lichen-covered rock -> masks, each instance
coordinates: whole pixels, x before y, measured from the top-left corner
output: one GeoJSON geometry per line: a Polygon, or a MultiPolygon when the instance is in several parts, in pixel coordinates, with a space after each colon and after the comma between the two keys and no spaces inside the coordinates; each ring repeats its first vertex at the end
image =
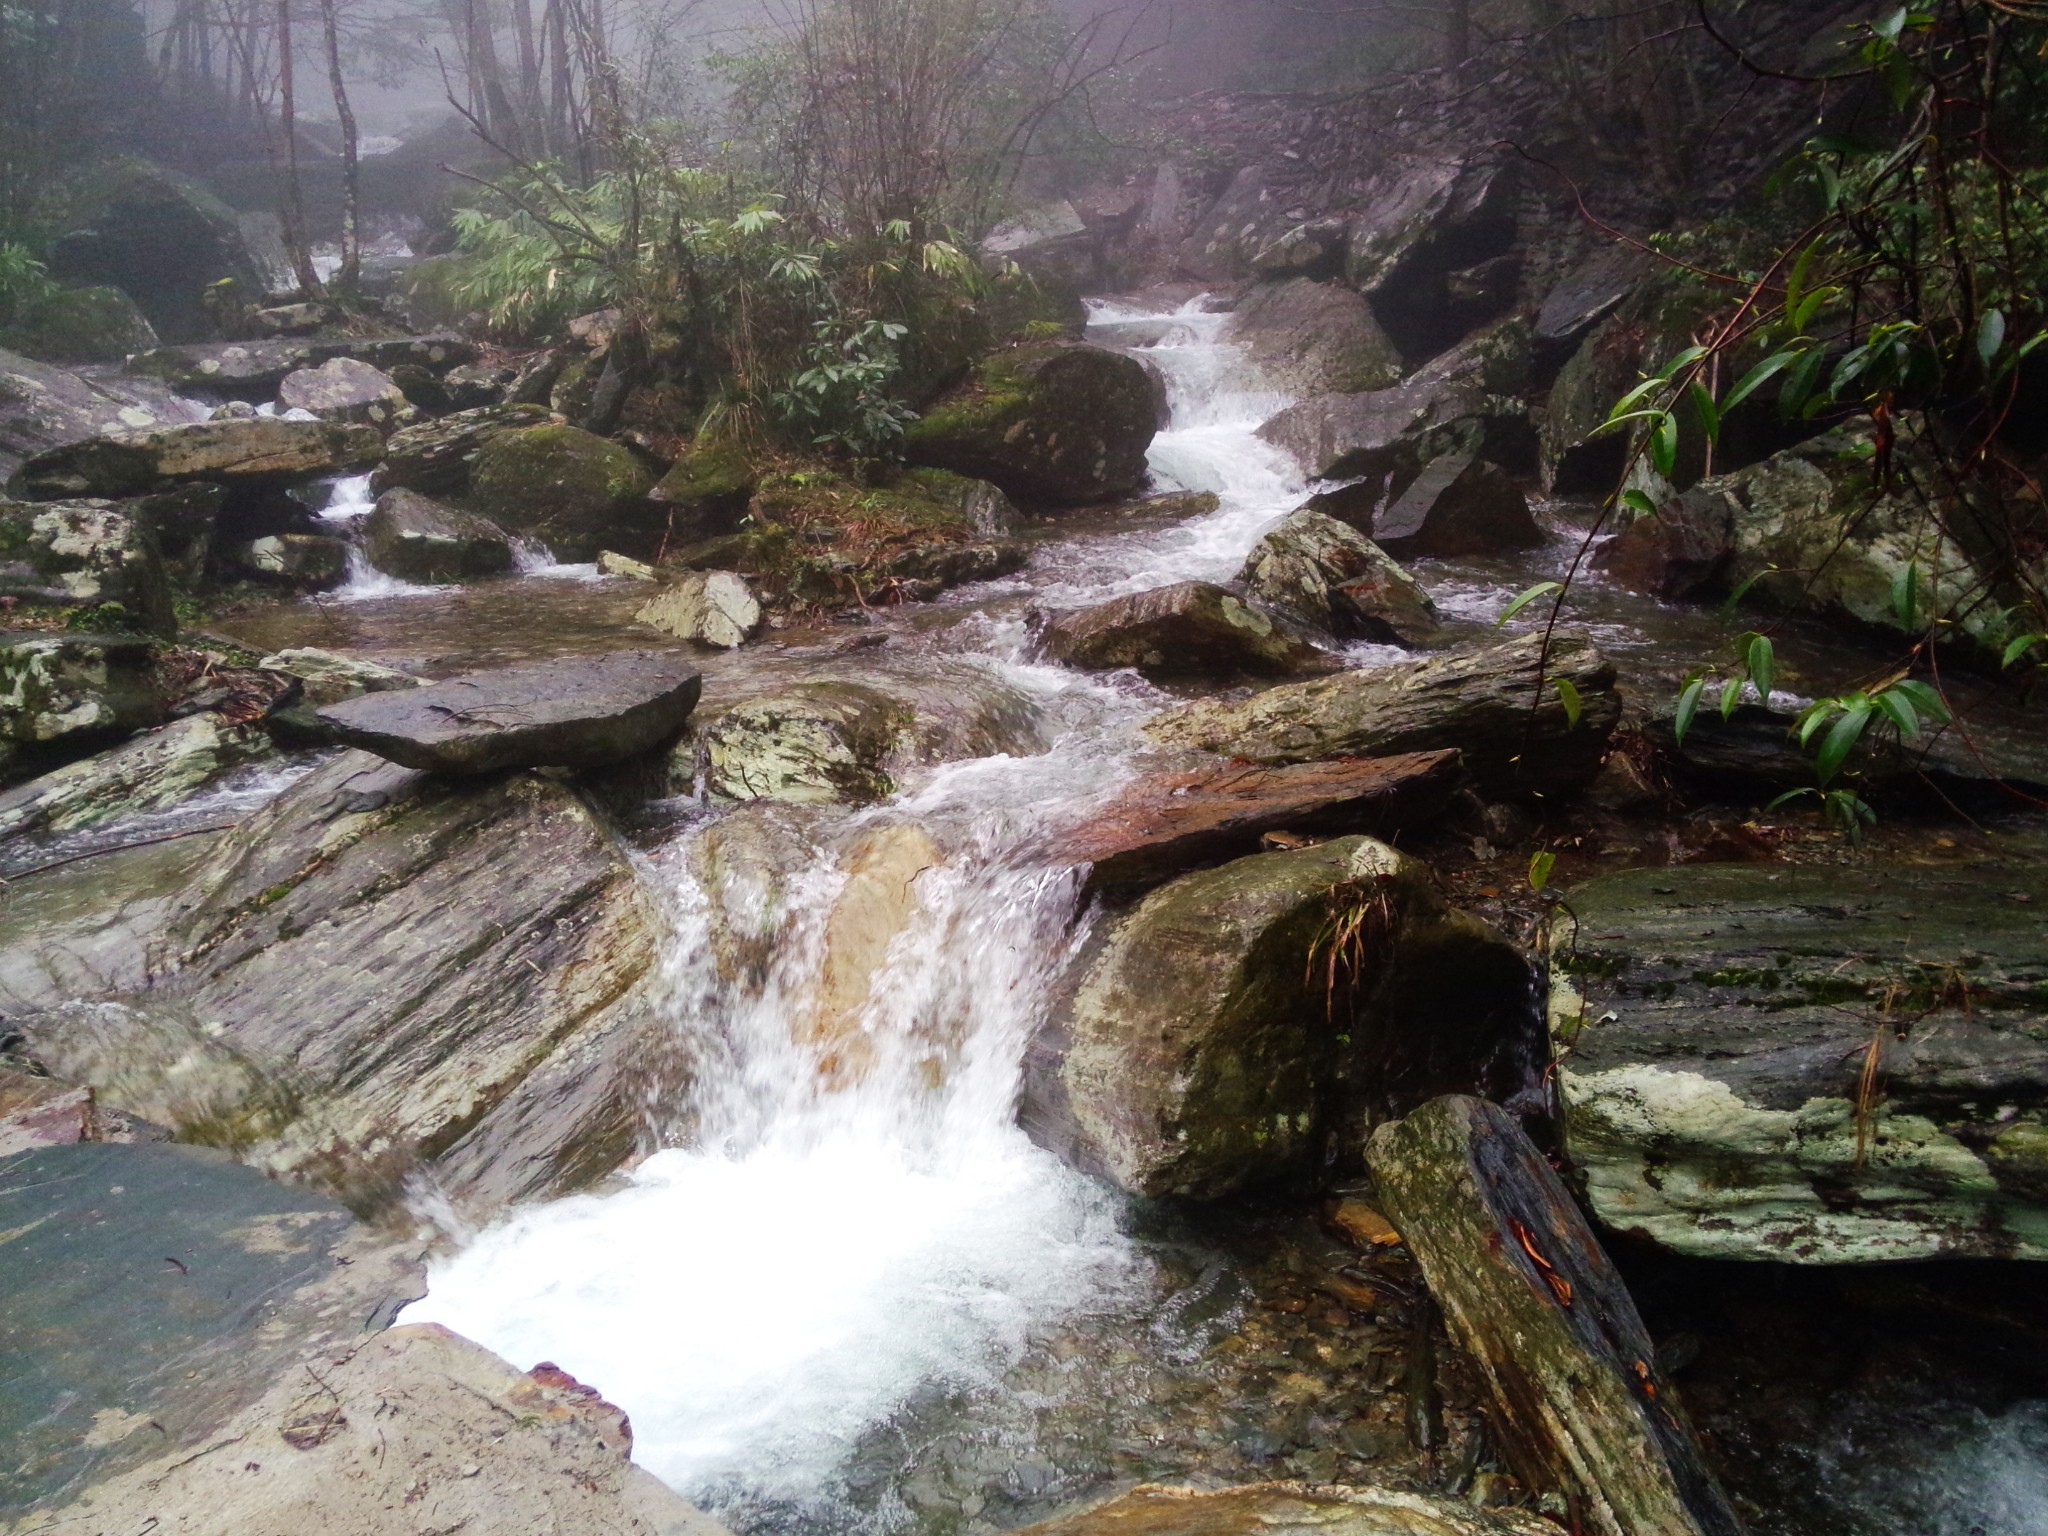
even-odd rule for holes
{"type": "Polygon", "coordinates": [[[1567,1149],[1602,1223],[1690,1256],[1828,1264],[1950,1257],[2048,1258],[2048,1018],[2038,984],[2048,957],[2037,912],[2048,895],[2037,860],[1994,867],[1699,865],[1609,875],[1570,893],[1577,941],[1556,935],[1549,1010],[1559,1051],[1567,1149]]]}
{"type": "Polygon", "coordinates": [[[1297,676],[1331,668],[1335,663],[1290,622],[1210,582],[1185,582],[1050,616],[1042,625],[1038,644],[1049,661],[1084,670],[1134,669],[1152,678],[1190,677],[1297,676]]]}
{"type": "Polygon", "coordinates": [[[382,453],[382,436],[369,427],[267,418],[209,421],[180,426],[115,429],[89,439],[45,451],[27,460],[9,483],[14,494],[34,500],[130,495],[192,481],[255,485],[292,483],[369,467],[382,453]]]}
{"type": "Polygon", "coordinates": [[[1546,656],[1541,634],[1533,634],[1493,646],[1449,654],[1402,666],[1360,671],[1270,689],[1241,702],[1202,701],[1155,717],[1144,729],[1157,740],[1275,765],[1341,756],[1375,756],[1456,748],[1480,784],[1495,795],[1549,795],[1579,789],[1598,769],[1621,710],[1613,666],[1582,635],[1555,635],[1546,656]],[[1578,708],[1569,706],[1554,684],[1561,678],[1572,684],[1578,708]],[[1539,663],[1544,686],[1538,702],[1539,663]]]}
{"type": "Polygon", "coordinates": [[[772,696],[750,700],[708,721],[699,736],[709,792],[730,800],[770,799],[794,804],[867,803],[887,797],[896,786],[883,764],[910,722],[903,703],[887,692],[852,681],[802,682],[772,696]]]}
{"type": "Polygon", "coordinates": [[[991,482],[1021,502],[1067,506],[1113,499],[1142,487],[1147,474],[1146,455],[1164,412],[1161,386],[1142,364],[1127,356],[1086,345],[1046,343],[1016,347],[985,360],[969,383],[934,405],[905,435],[905,454],[912,462],[991,482]]]}
{"type": "Polygon", "coordinates": [[[119,604],[135,626],[165,635],[176,630],[169,583],[148,524],[136,509],[101,499],[50,503],[0,503],[0,596],[42,604],[93,606],[119,604]]]}
{"type": "Polygon", "coordinates": [[[1420,361],[1456,341],[1512,302],[1513,292],[1466,297],[1455,290],[1454,275],[1486,260],[1510,253],[1517,234],[1516,179],[1510,164],[1494,157],[1460,159],[1428,155],[1393,157],[1375,169],[1371,187],[1355,199],[1360,211],[1347,229],[1345,278],[1370,300],[1394,341],[1411,360],[1420,361]]]}
{"type": "Polygon", "coordinates": [[[477,455],[492,440],[507,433],[553,421],[544,406],[507,404],[472,407],[443,418],[407,427],[392,436],[385,446],[385,458],[372,477],[372,489],[379,493],[399,487],[434,496],[462,497],[468,494],[477,455]]]}
{"type": "Polygon", "coordinates": [[[125,293],[111,286],[53,289],[8,324],[0,327],[0,342],[34,359],[57,364],[118,363],[128,355],[157,345],[157,337],[149,321],[125,293]]]}
{"type": "Polygon", "coordinates": [[[1299,850],[1254,855],[1162,885],[1098,936],[1073,995],[1033,1044],[1020,1119],[1032,1134],[1079,1165],[1145,1197],[1215,1198],[1310,1167],[1334,1135],[1357,1150],[1369,1125],[1444,1092],[1526,1087],[1537,1079],[1540,1041],[1530,1015],[1528,967],[1514,947],[1483,924],[1445,908],[1425,868],[1370,838],[1353,837],[1299,850]],[[1341,956],[1328,946],[1347,913],[1363,937],[1341,956]],[[1430,1018],[1430,1040],[1418,1041],[1412,1024],[1430,1018]]]}
{"type": "Polygon", "coordinates": [[[366,555],[376,569],[414,582],[437,583],[501,575],[514,569],[515,552],[509,535],[488,519],[463,511],[402,487],[383,493],[361,529],[366,555]]]}
{"type": "Polygon", "coordinates": [[[539,425],[491,436],[477,451],[468,494],[476,509],[511,531],[541,540],[559,560],[592,560],[607,547],[628,554],[653,554],[665,529],[666,512],[648,499],[655,477],[627,448],[570,425],[539,425]]]}
{"type": "Polygon", "coordinates": [[[367,424],[387,434],[413,420],[416,414],[400,388],[388,374],[354,358],[344,356],[330,359],[316,368],[299,370],[287,376],[279,385],[278,402],[282,408],[304,410],[323,420],[367,424]]]}
{"type": "Polygon", "coordinates": [[[1363,296],[1341,285],[1296,278],[1257,286],[1238,303],[1224,335],[1241,348],[1278,390],[1294,396],[1375,391],[1398,384],[1403,371],[1400,357],[1363,296]]]}
{"type": "Polygon", "coordinates": [[[742,576],[730,571],[689,571],[682,574],[636,612],[635,620],[680,638],[724,649],[735,649],[757,634],[763,621],[762,607],[742,576]]]}
{"type": "Polygon", "coordinates": [[[1372,1487],[1278,1482],[1205,1490],[1144,1484],[1092,1508],[1025,1528],[1016,1536],[1552,1536],[1557,1527],[1539,1518],[1513,1510],[1482,1511],[1465,1501],[1372,1487]]]}
{"type": "Polygon", "coordinates": [[[421,679],[388,666],[316,648],[293,648],[261,658],[258,664],[262,669],[277,672],[301,681],[304,701],[314,706],[335,703],[367,693],[421,686],[421,679]]]}
{"type": "Polygon", "coordinates": [[[1435,606],[1421,586],[1378,545],[1346,524],[1305,507],[1288,516],[1252,550],[1240,578],[1250,592],[1272,608],[1312,628],[1343,637],[1404,644],[1424,643],[1441,629],[1435,606]]]}
{"type": "Polygon", "coordinates": [[[202,789],[227,771],[272,753],[270,738],[256,727],[229,724],[216,714],[202,712],[132,739],[107,752],[63,767],[0,794],[0,838],[36,831],[60,833],[85,828],[106,820],[174,805],[202,789]]]}
{"type": "Polygon", "coordinates": [[[161,721],[165,705],[154,679],[154,648],[150,641],[132,636],[0,634],[0,743],[70,755],[161,721]]]}
{"type": "Polygon", "coordinates": [[[346,579],[349,545],[344,539],[319,534],[283,533],[228,546],[221,551],[222,563],[247,579],[271,583],[301,591],[325,591],[340,585],[346,579]]]}

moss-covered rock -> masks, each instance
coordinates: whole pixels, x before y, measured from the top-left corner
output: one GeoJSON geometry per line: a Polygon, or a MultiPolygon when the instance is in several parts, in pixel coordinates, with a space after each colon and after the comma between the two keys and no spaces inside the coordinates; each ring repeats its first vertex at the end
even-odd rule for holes
{"type": "Polygon", "coordinates": [[[372,488],[379,493],[399,487],[432,496],[462,497],[469,493],[476,461],[483,448],[500,436],[555,421],[543,406],[499,404],[471,407],[444,418],[407,427],[392,436],[386,445],[384,461],[373,475],[372,488]]]}
{"type": "Polygon", "coordinates": [[[731,532],[745,514],[762,476],[760,471],[744,452],[726,445],[698,443],[685,452],[656,485],[651,496],[666,507],[667,530],[673,542],[685,543],[731,532]]]}
{"type": "Polygon", "coordinates": [[[649,499],[655,477],[629,449],[572,426],[551,423],[492,436],[477,452],[469,492],[475,509],[507,529],[539,539],[561,560],[592,560],[605,548],[636,556],[652,553],[661,540],[665,515],[649,499]]]}
{"type": "Polygon", "coordinates": [[[11,634],[0,637],[0,742],[22,749],[16,767],[46,758],[62,760],[161,721],[165,706],[155,678],[155,649],[148,640],[132,636],[11,634]]]}
{"type": "Polygon", "coordinates": [[[1021,502],[1066,506],[1109,500],[1138,490],[1146,480],[1146,453],[1159,427],[1164,409],[1162,388],[1156,378],[1133,358],[1086,345],[1039,343],[1012,348],[985,360],[971,381],[937,403],[906,433],[905,452],[912,462],[990,481],[1021,502]]]}
{"type": "Polygon", "coordinates": [[[882,764],[908,721],[904,707],[886,692],[848,680],[801,683],[782,693],[738,706],[709,723],[701,737],[710,792],[731,800],[770,799],[794,804],[869,803],[893,793],[895,783],[882,764]]]}
{"type": "Polygon", "coordinates": [[[0,503],[0,595],[41,604],[72,606],[121,605],[137,626],[164,635],[175,631],[171,589],[147,519],[133,507],[105,500],[40,503],[0,503]]]}
{"type": "Polygon", "coordinates": [[[124,292],[108,286],[54,289],[0,329],[0,344],[40,361],[63,364],[113,363],[158,344],[158,338],[148,319],[124,292]]]}

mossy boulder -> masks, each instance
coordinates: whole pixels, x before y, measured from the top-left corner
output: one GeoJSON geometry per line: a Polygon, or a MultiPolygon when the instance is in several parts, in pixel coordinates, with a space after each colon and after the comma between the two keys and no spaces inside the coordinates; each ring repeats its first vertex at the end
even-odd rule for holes
{"type": "Polygon", "coordinates": [[[1105,501],[1137,491],[1147,480],[1146,455],[1164,412],[1163,390],[1156,377],[1134,358],[1090,346],[1055,342],[1022,345],[987,358],[969,382],[934,405],[906,434],[905,453],[912,462],[990,481],[1021,502],[1057,507],[1105,501]]]}
{"type": "Polygon", "coordinates": [[[133,507],[103,499],[33,504],[0,502],[0,595],[39,604],[94,607],[118,603],[140,628],[167,634],[176,630],[170,586],[146,518],[133,507]]]}
{"type": "Polygon", "coordinates": [[[8,760],[15,768],[55,763],[116,740],[162,720],[166,705],[155,676],[155,649],[150,641],[133,635],[0,634],[0,746],[18,749],[8,760]]]}
{"type": "Polygon", "coordinates": [[[651,496],[665,507],[670,537],[681,543],[731,532],[743,517],[762,477],[759,470],[745,454],[729,446],[699,443],[684,453],[656,485],[651,496]]]}
{"type": "Polygon", "coordinates": [[[112,287],[94,286],[75,288],[58,288],[39,298],[0,329],[0,343],[39,361],[62,364],[117,363],[128,355],[158,345],[158,336],[147,318],[125,292],[112,287]]]}
{"type": "Polygon", "coordinates": [[[461,497],[469,493],[476,462],[483,448],[502,435],[555,421],[543,406],[498,404],[470,407],[443,418],[407,427],[394,434],[385,446],[385,459],[373,476],[372,489],[378,492],[402,488],[433,496],[461,497]]]}
{"type": "Polygon", "coordinates": [[[469,492],[474,509],[511,531],[541,540],[558,559],[587,562],[608,549],[632,555],[651,554],[660,543],[666,516],[649,498],[655,477],[626,447],[566,424],[549,424],[502,433],[485,443],[476,454],[469,492]]]}

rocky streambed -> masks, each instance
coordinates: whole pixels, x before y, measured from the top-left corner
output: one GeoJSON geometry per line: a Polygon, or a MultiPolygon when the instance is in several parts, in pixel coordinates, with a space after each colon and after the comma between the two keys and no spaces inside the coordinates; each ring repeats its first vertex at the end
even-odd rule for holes
{"type": "MultiPolygon", "coordinates": [[[[456,586],[455,576],[217,614],[210,708],[8,790],[4,1032],[33,1100],[0,1124],[46,1146],[0,1166],[25,1231],[52,1159],[91,1152],[64,1221],[150,1251],[148,1282],[190,1275],[196,1254],[264,1252],[232,1212],[176,1234],[107,1203],[200,1142],[308,1191],[294,1222],[377,1249],[371,1340],[250,1314],[211,1325],[214,1356],[160,1339],[166,1361],[230,1358],[247,1335],[290,1339],[204,1402],[170,1379],[112,1369],[61,1403],[8,1387],[14,1499],[60,1513],[80,1495],[139,1518],[181,1456],[180,1510],[236,1492],[314,1511],[353,1477],[395,1397],[447,1379],[500,1406],[414,1442],[397,1504],[524,1528],[488,1491],[574,1485],[554,1516],[680,1530],[693,1516],[622,1456],[741,1530],[992,1532],[1056,1518],[1141,1482],[1260,1488],[1205,1504],[1144,1492],[1062,1523],[1440,1531],[1551,1529],[2028,1530],[2040,1517],[2041,1312],[2023,1278],[2043,1217],[2037,901],[2034,731],[2023,711],[1970,681],[1972,749],[1872,768],[1899,806],[1861,854],[1750,793],[1797,770],[1746,715],[1672,745],[1657,716],[1678,674],[1724,639],[1713,614],[1596,584],[1547,659],[1534,616],[1493,627],[1515,591],[1565,568],[1578,517],[1488,473],[1487,348],[1434,365],[1389,403],[1400,368],[1299,379],[1258,363],[1254,321],[1181,301],[1098,306],[1093,340],[1147,363],[1170,413],[1148,456],[1159,500],[1037,521],[944,524],[965,562],[868,551],[827,573],[772,564],[757,542],[717,546],[739,597],[675,570],[660,624],[641,575],[542,569],[456,586]],[[1602,1419],[1518,1433],[1486,1298],[1540,1303],[1558,1377],[1604,1361],[1602,1419]],[[1458,1183],[1413,1182],[1375,1133],[1453,1094],[1505,1106],[1485,1134],[1526,1150],[1458,1183]],[[836,624],[809,582],[870,578],[928,586],[836,624]],[[754,635],[781,581],[796,604],[751,643],[713,648],[673,633],[677,611],[754,635]],[[1543,1153],[1573,1181],[1637,1297],[1612,1272],[1543,1153]],[[1536,850],[1556,853],[1556,904],[1525,879],[1536,850]],[[1917,814],[1928,784],[1982,824],[1917,814]],[[1469,1197],[1462,1248],[1432,1238],[1469,1197]],[[1589,1341],[1584,1297],[1621,1320],[1589,1341]]],[[[223,487],[397,470],[435,495],[531,423],[448,417],[380,446],[316,425],[292,470],[223,445],[141,475],[223,487]]],[[[144,644],[44,634],[15,642],[56,721],[153,665],[144,644]]],[[[1039,498],[1136,473],[1122,456],[1062,453],[974,414],[944,472],[1008,476],[1007,451],[1036,454],[1039,498]]],[[[1867,654],[1810,615],[1771,706],[1847,685],[1867,654]]],[[[119,1342],[54,1342],[34,1313],[4,1322],[52,1381],[119,1342]]],[[[613,546],[647,486],[555,506],[613,546]]],[[[42,460],[41,504],[95,486],[96,459],[42,460]]],[[[354,1268],[325,1236],[291,1240],[307,1276],[354,1268]]],[[[1030,369],[982,384],[994,413],[1028,411],[1030,369]]],[[[721,494],[702,464],[671,487],[707,518],[721,494]]],[[[238,1202],[287,1189],[206,1161],[238,1202]]],[[[414,543],[459,544],[477,529],[413,523],[414,543]]],[[[958,490],[928,481],[905,520],[958,490]]],[[[56,1245],[35,1272],[94,1259],[56,1245]]]]}

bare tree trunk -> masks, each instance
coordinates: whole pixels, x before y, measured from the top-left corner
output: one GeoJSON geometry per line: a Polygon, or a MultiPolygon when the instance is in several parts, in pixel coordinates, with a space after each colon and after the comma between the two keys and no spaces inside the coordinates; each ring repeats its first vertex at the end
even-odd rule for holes
{"type": "Polygon", "coordinates": [[[343,191],[339,285],[344,294],[355,295],[360,283],[361,249],[359,220],[360,186],[357,124],[347,92],[341,60],[336,0],[319,0],[331,87],[341,130],[343,161],[343,191]]]}
{"type": "Polygon", "coordinates": [[[321,287],[306,238],[302,190],[297,153],[295,95],[290,0],[276,0],[280,103],[280,123],[283,140],[286,175],[281,220],[283,236],[296,278],[305,297],[317,296],[321,287]]]}

